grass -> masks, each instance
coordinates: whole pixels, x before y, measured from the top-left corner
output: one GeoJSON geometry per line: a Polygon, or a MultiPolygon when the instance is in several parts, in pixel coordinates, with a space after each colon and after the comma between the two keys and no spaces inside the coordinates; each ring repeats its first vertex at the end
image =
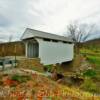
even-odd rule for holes
{"type": "Polygon", "coordinates": [[[83,90],[94,93],[98,92],[96,93],[98,93],[100,88],[98,88],[94,82],[89,78],[87,79],[85,79],[84,83],[80,86],[83,90]]]}
{"type": "Polygon", "coordinates": [[[40,72],[43,72],[43,66],[29,66],[29,69],[40,72]]]}
{"type": "Polygon", "coordinates": [[[81,85],[82,89],[90,92],[95,92],[100,93],[100,87],[99,89],[100,85],[97,84],[100,82],[100,48],[99,47],[97,48],[93,47],[91,48],[81,48],[80,51],[81,54],[86,56],[88,61],[92,66],[94,68],[93,71],[88,71],[84,73],[85,76],[89,76],[90,79],[85,80],[85,82],[81,85]],[[95,78],[95,82],[93,81],[95,78]],[[93,80],[92,77],[91,76],[93,76],[93,80]]]}
{"type": "Polygon", "coordinates": [[[100,57],[96,55],[97,56],[93,55],[95,56],[91,55],[87,55],[87,57],[90,63],[94,64],[96,67],[97,68],[99,68],[100,64],[100,57]]]}
{"type": "Polygon", "coordinates": [[[81,54],[86,55],[87,58],[89,62],[93,65],[94,65],[94,66],[96,70],[100,70],[100,48],[98,49],[92,48],[94,49],[84,49],[86,48],[80,50],[81,54]]]}
{"type": "Polygon", "coordinates": [[[92,78],[96,76],[96,74],[95,70],[91,69],[86,70],[83,74],[83,76],[89,77],[92,78]]]}
{"type": "MultiPolygon", "coordinates": [[[[69,100],[69,98],[73,100],[92,100],[93,94],[88,92],[84,92],[80,90],[78,89],[80,88],[68,87],[64,85],[58,84],[55,82],[49,79],[48,78],[41,75],[36,75],[34,76],[30,74],[29,77],[34,77],[34,79],[33,79],[28,78],[27,80],[26,76],[14,75],[13,76],[13,80],[20,82],[22,82],[22,84],[18,84],[13,90],[13,87],[7,88],[5,89],[9,89],[13,91],[10,92],[16,93],[16,92],[18,93],[14,95],[14,100],[17,99],[15,100],[19,99],[17,100],[23,100],[18,98],[20,98],[20,95],[19,94],[22,93],[21,96],[22,96],[26,97],[23,99],[30,99],[31,94],[32,96],[32,97],[36,97],[36,96],[38,97],[37,100],[41,100],[43,99],[39,99],[39,96],[45,97],[43,96],[50,96],[46,99],[45,100],[49,99],[47,100],[51,99],[49,100],[64,100],[68,99],[69,100]],[[91,97],[91,99],[88,99],[88,97],[91,97]],[[30,93],[29,97],[27,94],[27,93],[29,94],[30,93]],[[32,92],[31,90],[32,88],[32,92]],[[24,77],[24,80],[23,79],[24,77]],[[23,83],[24,81],[24,84],[23,83]],[[23,87],[24,86],[24,89],[23,87]]],[[[95,91],[95,86],[96,85],[92,84],[93,88],[90,87],[89,90],[91,91],[95,91]]],[[[5,97],[9,99],[11,95],[12,94],[7,95],[9,94],[5,94],[5,97]]],[[[99,96],[98,99],[94,99],[97,100],[99,100],[99,96]]],[[[9,75],[9,77],[12,77],[12,76],[9,75]]],[[[88,83],[85,85],[88,86],[88,83]]],[[[33,98],[31,99],[34,100],[33,98]]]]}
{"type": "Polygon", "coordinates": [[[85,49],[87,48],[83,48],[80,50],[81,54],[86,55],[87,59],[90,63],[91,65],[92,63],[92,65],[95,69],[97,72],[98,73],[100,73],[100,48],[96,49],[98,48],[93,48],[85,49]]]}
{"type": "Polygon", "coordinates": [[[53,68],[53,65],[47,65],[43,66],[48,69],[47,70],[51,72],[53,68]]]}
{"type": "Polygon", "coordinates": [[[23,83],[21,82],[25,82],[31,79],[31,77],[29,76],[25,76],[14,74],[16,75],[14,75],[10,78],[15,81],[23,83]]]}

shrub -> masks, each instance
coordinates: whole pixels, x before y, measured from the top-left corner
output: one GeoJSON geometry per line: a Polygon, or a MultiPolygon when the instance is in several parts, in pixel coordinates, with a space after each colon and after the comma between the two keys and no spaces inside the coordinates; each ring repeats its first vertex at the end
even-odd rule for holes
{"type": "Polygon", "coordinates": [[[28,76],[23,75],[23,76],[15,74],[16,75],[14,75],[10,78],[15,81],[19,82],[23,83],[21,82],[27,82],[25,81],[32,79],[30,78],[32,77],[28,76]]]}
{"type": "Polygon", "coordinates": [[[43,67],[47,68],[48,71],[51,71],[53,67],[52,65],[47,65],[43,67]]]}
{"type": "Polygon", "coordinates": [[[84,73],[83,71],[83,76],[89,77],[92,78],[96,76],[96,74],[95,70],[91,69],[86,70],[84,73]]]}
{"type": "Polygon", "coordinates": [[[85,80],[84,83],[79,87],[86,91],[92,92],[95,93],[93,92],[98,92],[98,89],[96,85],[92,80],[88,78],[88,79],[85,80]]]}

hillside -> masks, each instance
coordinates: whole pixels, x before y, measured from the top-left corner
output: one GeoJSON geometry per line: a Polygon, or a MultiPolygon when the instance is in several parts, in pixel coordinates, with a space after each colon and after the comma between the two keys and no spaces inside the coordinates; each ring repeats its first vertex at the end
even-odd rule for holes
{"type": "Polygon", "coordinates": [[[2,95],[0,95],[0,100],[6,100],[7,97],[10,100],[27,100],[25,99],[30,100],[63,100],[67,99],[69,100],[69,98],[73,100],[92,100],[93,97],[95,100],[99,100],[99,97],[93,95],[93,94],[86,92],[84,92],[80,90],[77,88],[69,87],[62,85],[58,84],[50,79],[43,75],[43,73],[35,72],[31,70],[19,69],[13,69],[13,70],[2,72],[4,73],[0,73],[1,78],[2,77],[0,81],[0,89],[2,89],[2,95]]]}
{"type": "Polygon", "coordinates": [[[88,47],[92,46],[99,47],[100,49],[100,38],[98,39],[90,40],[83,43],[82,42],[83,46],[88,47]]]}

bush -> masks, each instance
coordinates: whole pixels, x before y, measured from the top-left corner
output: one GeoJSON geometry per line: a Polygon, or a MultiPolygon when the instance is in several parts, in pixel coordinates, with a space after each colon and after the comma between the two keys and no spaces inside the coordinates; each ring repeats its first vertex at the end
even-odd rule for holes
{"type": "Polygon", "coordinates": [[[21,82],[26,82],[26,81],[31,79],[31,77],[29,76],[23,76],[15,74],[16,75],[14,75],[10,78],[15,81],[19,82],[23,83],[21,82]]]}
{"type": "Polygon", "coordinates": [[[47,69],[47,71],[51,72],[51,71],[53,67],[52,65],[45,65],[47,66],[43,66],[47,69]]]}
{"type": "Polygon", "coordinates": [[[83,76],[89,77],[92,78],[96,76],[96,74],[95,70],[91,69],[86,70],[83,74],[83,76]]]}
{"type": "Polygon", "coordinates": [[[98,89],[96,85],[92,80],[88,78],[89,79],[86,79],[82,85],[81,84],[80,88],[86,91],[93,92],[91,93],[98,92],[98,89]]]}

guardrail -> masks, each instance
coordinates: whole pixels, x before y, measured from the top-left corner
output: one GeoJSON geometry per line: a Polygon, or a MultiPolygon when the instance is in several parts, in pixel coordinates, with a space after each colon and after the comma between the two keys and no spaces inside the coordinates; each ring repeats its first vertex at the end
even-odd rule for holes
{"type": "Polygon", "coordinates": [[[4,70],[8,68],[13,68],[17,66],[17,60],[10,59],[4,58],[0,58],[0,70],[4,70]]]}

